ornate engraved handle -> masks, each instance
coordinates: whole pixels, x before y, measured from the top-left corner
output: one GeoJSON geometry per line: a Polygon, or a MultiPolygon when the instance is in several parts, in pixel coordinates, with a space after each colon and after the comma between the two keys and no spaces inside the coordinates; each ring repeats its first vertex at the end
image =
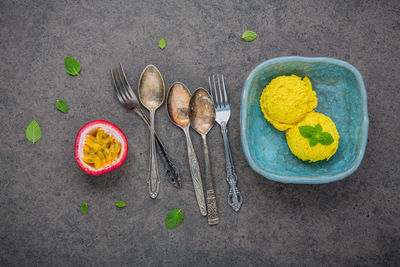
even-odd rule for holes
{"type": "Polygon", "coordinates": [[[189,132],[189,127],[185,127],[184,130],[186,138],[187,143],[188,155],[190,170],[192,178],[194,188],[197,201],[202,216],[206,216],[207,214],[203,188],[201,175],[197,158],[192,144],[189,132]]]}
{"type": "Polygon", "coordinates": [[[208,148],[206,137],[206,135],[202,135],[204,154],[205,159],[206,179],[207,204],[208,218],[208,224],[210,225],[214,225],[219,223],[219,218],[216,200],[216,196],[213,181],[213,177],[212,177],[210,161],[209,157],[208,148]]]}
{"type": "Polygon", "coordinates": [[[177,169],[174,164],[170,161],[167,153],[163,145],[159,139],[156,132],[156,148],[158,155],[159,155],[164,167],[165,171],[165,175],[168,181],[175,187],[179,189],[182,188],[180,175],[177,169]]]}
{"type": "Polygon", "coordinates": [[[159,190],[160,179],[159,178],[157,161],[156,154],[155,141],[154,120],[155,110],[150,110],[150,123],[151,127],[150,142],[150,152],[149,169],[149,173],[147,182],[149,186],[149,191],[151,198],[155,199],[158,196],[159,190]]]}
{"type": "Polygon", "coordinates": [[[243,200],[243,199],[236,185],[237,183],[237,175],[236,175],[230,150],[228,137],[226,123],[222,123],[221,126],[221,131],[223,136],[225,152],[226,160],[226,167],[227,181],[230,187],[230,189],[228,195],[228,204],[232,207],[234,211],[238,212],[242,204],[243,200]]]}
{"type": "MultiPolygon", "coordinates": [[[[171,184],[177,188],[181,188],[181,178],[180,174],[175,166],[170,160],[164,145],[163,144],[161,140],[156,131],[153,132],[155,132],[156,144],[156,149],[163,163],[164,167],[166,170],[166,176],[168,180],[171,184]]],[[[145,115],[140,107],[134,109],[134,110],[142,119],[145,122],[151,132],[151,127],[146,115],[145,115]]]]}

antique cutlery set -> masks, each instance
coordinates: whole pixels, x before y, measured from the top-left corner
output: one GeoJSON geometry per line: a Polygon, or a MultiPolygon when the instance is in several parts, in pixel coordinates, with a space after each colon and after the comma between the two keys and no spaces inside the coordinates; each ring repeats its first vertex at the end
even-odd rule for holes
{"type": "MultiPolygon", "coordinates": [[[[228,204],[238,213],[243,201],[241,194],[237,188],[237,179],[230,151],[227,130],[227,125],[230,115],[230,106],[223,76],[218,75],[209,77],[209,92],[202,88],[196,89],[192,96],[189,90],[183,83],[175,82],[168,91],[166,98],[168,115],[172,123],[183,130],[186,137],[189,165],[196,197],[200,212],[204,216],[208,215],[208,225],[214,225],[219,223],[218,211],[216,201],[216,195],[213,183],[213,179],[206,136],[213,126],[215,121],[220,125],[224,143],[226,162],[226,169],[227,181],[230,187],[228,195],[228,204]],[[191,141],[189,130],[190,126],[202,137],[205,162],[205,176],[206,198],[204,194],[202,178],[196,154],[191,141]]],[[[156,153],[158,153],[166,170],[166,176],[169,182],[177,188],[181,188],[181,177],[174,164],[170,161],[166,150],[155,130],[154,119],[156,110],[164,103],[165,91],[164,81],[160,72],[154,65],[148,65],[143,71],[139,80],[138,90],[139,100],[132,89],[121,65],[117,68],[112,70],[111,73],[116,95],[121,104],[128,109],[135,111],[143,120],[150,129],[150,155],[147,181],[151,198],[156,198],[159,192],[160,182],[156,153]],[[142,109],[140,103],[150,111],[150,122],[142,109]]]]}

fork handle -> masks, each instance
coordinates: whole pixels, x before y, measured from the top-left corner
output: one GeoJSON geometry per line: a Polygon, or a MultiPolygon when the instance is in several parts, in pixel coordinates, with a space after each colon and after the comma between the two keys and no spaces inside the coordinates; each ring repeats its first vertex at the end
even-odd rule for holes
{"type": "MultiPolygon", "coordinates": [[[[168,179],[169,182],[174,186],[179,189],[182,187],[181,182],[181,176],[174,164],[171,162],[167,153],[166,149],[156,131],[154,131],[156,140],[156,149],[163,163],[164,167],[166,170],[166,175],[168,179]]],[[[141,108],[135,108],[134,110],[142,119],[148,127],[151,132],[151,127],[147,117],[141,108]]]]}
{"type": "Polygon", "coordinates": [[[228,203],[232,208],[234,211],[238,212],[242,204],[243,200],[242,196],[237,187],[237,175],[236,175],[234,166],[230,150],[228,135],[227,125],[226,122],[222,122],[221,125],[221,130],[223,137],[225,151],[226,163],[226,167],[227,181],[230,187],[230,189],[228,195],[228,203]]]}

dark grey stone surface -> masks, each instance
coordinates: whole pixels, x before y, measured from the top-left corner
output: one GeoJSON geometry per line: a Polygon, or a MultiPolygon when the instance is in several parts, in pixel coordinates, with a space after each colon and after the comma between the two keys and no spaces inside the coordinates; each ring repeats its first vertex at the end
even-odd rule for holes
{"type": "MultiPolygon", "coordinates": [[[[1,149],[0,174],[0,266],[115,266],[124,265],[175,266],[279,266],[292,265],[319,266],[323,265],[354,266],[399,265],[400,259],[399,131],[400,77],[399,73],[400,23],[400,1],[390,1],[232,1],[19,1],[1,0],[0,5],[0,73],[1,149]],[[370,131],[365,157],[358,170],[345,180],[325,185],[289,185],[272,182],[254,173],[246,162],[240,143],[239,114],[241,88],[249,72],[263,60],[286,55],[325,56],[345,60],[357,67],[364,77],[369,99],[370,131]],[[218,126],[212,130],[209,139],[220,213],[220,225],[210,228],[198,211],[187,164],[186,147],[183,133],[169,122],[164,105],[157,113],[156,126],[184,179],[184,188],[178,191],[162,179],[160,196],[155,201],[149,198],[146,185],[148,154],[148,131],[138,117],[120,106],[113,94],[109,70],[120,62],[124,64],[129,80],[136,87],[141,70],[149,63],[157,64],[164,77],[167,88],[174,81],[183,81],[192,91],[199,86],[206,87],[208,74],[220,72],[226,75],[233,108],[229,129],[233,156],[239,178],[239,186],[245,198],[241,211],[236,215],[225,201],[228,187],[224,177],[224,153],[218,126]],[[90,177],[80,170],[74,159],[74,140],[79,128],[94,119],[106,119],[120,127],[127,136],[130,148],[126,162],[120,169],[100,177],[90,177]],[[25,128],[33,118],[38,121],[43,131],[43,138],[34,145],[25,139],[25,128]],[[164,226],[168,210],[181,207],[184,217],[182,225],[171,231],[164,226]],[[82,71],[78,77],[71,77],[65,71],[63,58],[68,55],[81,61],[82,71]],[[241,35],[247,28],[256,31],[260,36],[252,43],[242,42],[241,35]],[[65,99],[70,107],[70,114],[64,114],[55,109],[56,99],[65,99]],[[127,208],[117,209],[113,203],[121,199],[127,202],[127,208]],[[84,216],[80,210],[81,202],[88,202],[89,212],[84,216]],[[163,36],[167,42],[166,50],[158,49],[158,41],[163,36]]],[[[204,165],[199,136],[192,131],[192,137],[202,169],[204,165]]]]}

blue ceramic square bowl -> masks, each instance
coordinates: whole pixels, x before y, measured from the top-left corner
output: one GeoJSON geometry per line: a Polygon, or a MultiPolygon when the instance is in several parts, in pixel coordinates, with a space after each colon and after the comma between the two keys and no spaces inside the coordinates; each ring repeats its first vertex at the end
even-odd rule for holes
{"type": "Polygon", "coordinates": [[[363,157],[366,147],[369,121],[368,116],[366,91],[362,77],[356,68],[344,61],[328,58],[283,57],[268,60],[257,66],[249,75],[244,85],[242,92],[240,121],[241,125],[241,142],[246,157],[249,163],[254,170],[268,179],[284,183],[315,184],[328,183],[342,179],[353,173],[358,167],[363,157]],[[278,131],[264,118],[259,105],[259,99],[264,88],[272,79],[278,76],[293,74],[301,77],[308,76],[318,97],[318,106],[315,110],[330,117],[336,125],[340,136],[338,151],[330,160],[311,163],[304,162],[295,157],[290,151],[286,141],[284,132],[278,131]]]}

